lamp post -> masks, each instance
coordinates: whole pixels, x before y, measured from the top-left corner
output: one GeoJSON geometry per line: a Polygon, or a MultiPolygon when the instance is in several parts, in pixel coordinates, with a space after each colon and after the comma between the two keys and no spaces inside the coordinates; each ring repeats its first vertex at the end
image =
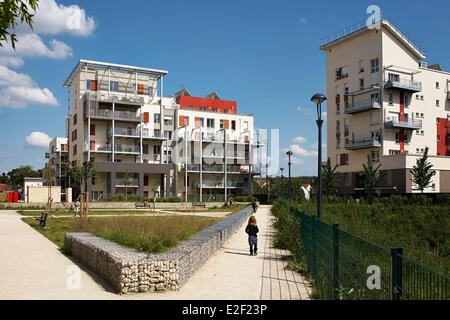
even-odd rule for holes
{"type": "Polygon", "coordinates": [[[285,169],[284,168],[280,168],[281,175],[280,188],[280,195],[282,199],[284,191],[283,180],[283,173],[285,169]]]}
{"type": "Polygon", "coordinates": [[[322,127],[323,123],[321,106],[323,102],[327,100],[326,96],[320,93],[316,93],[311,99],[312,102],[316,104],[317,112],[317,118],[316,122],[318,127],[318,179],[317,202],[317,218],[321,220],[322,212],[322,172],[321,168],[322,162],[322,127]]]}
{"type": "Polygon", "coordinates": [[[291,176],[291,157],[293,154],[293,152],[289,150],[289,151],[286,152],[286,155],[288,155],[288,191],[289,205],[290,205],[292,194],[291,176]]]}

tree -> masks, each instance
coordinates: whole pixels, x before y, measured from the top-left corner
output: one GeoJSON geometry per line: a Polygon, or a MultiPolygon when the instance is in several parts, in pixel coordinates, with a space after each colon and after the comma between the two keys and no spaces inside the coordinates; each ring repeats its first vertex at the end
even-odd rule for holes
{"type": "Polygon", "coordinates": [[[8,183],[15,190],[16,190],[23,187],[24,178],[27,177],[42,177],[42,170],[34,170],[32,166],[28,165],[24,166],[21,166],[17,168],[13,169],[7,173],[3,173],[1,179],[2,183],[8,183]]]}
{"type": "Polygon", "coordinates": [[[94,165],[94,161],[84,162],[82,166],[73,165],[69,163],[67,167],[68,174],[75,180],[77,181],[82,188],[81,193],[82,197],[81,198],[81,208],[82,208],[80,216],[83,217],[87,217],[89,212],[89,197],[87,191],[88,180],[95,174],[94,165]],[[83,204],[84,201],[84,206],[83,204]],[[84,213],[83,211],[84,208],[84,213]]]}
{"type": "Polygon", "coordinates": [[[383,177],[383,173],[384,172],[380,171],[381,165],[380,163],[377,167],[376,166],[375,168],[370,158],[370,156],[367,156],[368,160],[367,164],[363,164],[363,182],[367,197],[368,203],[371,204],[373,200],[373,194],[378,185],[380,184],[383,177]]]}
{"type": "Polygon", "coordinates": [[[15,44],[17,40],[14,30],[17,25],[24,22],[32,29],[33,18],[36,11],[38,7],[39,0],[2,0],[0,3],[0,47],[3,46],[2,42],[7,42],[9,37],[11,44],[12,48],[15,49],[15,44]]]}
{"type": "Polygon", "coordinates": [[[122,182],[125,187],[125,197],[127,200],[128,192],[128,186],[131,185],[133,176],[128,172],[125,172],[122,176],[122,182]]]}
{"type": "Polygon", "coordinates": [[[337,188],[338,180],[337,166],[336,164],[334,168],[332,168],[330,158],[328,158],[326,164],[322,164],[321,171],[322,169],[323,187],[324,191],[327,197],[336,192],[337,188]]]}
{"type": "Polygon", "coordinates": [[[430,186],[432,177],[436,174],[436,171],[432,169],[433,165],[428,161],[428,153],[429,149],[427,146],[424,153],[422,157],[416,160],[416,165],[410,171],[413,177],[412,180],[418,187],[422,194],[426,188],[430,186]]]}

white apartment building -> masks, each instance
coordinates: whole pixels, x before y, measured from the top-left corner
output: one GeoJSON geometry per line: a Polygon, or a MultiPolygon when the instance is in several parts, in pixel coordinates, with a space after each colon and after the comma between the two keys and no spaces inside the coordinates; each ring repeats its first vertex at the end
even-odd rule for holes
{"type": "Polygon", "coordinates": [[[413,183],[410,171],[427,146],[429,149],[430,161],[437,172],[427,192],[450,193],[450,73],[443,71],[441,65],[427,65],[425,52],[388,20],[383,19],[378,26],[374,25],[368,28],[365,23],[355,25],[322,41],[321,48],[326,54],[328,110],[327,116],[328,136],[327,149],[332,165],[339,165],[338,170],[341,179],[339,189],[343,194],[350,194],[362,186],[360,172],[369,155],[372,162],[381,164],[381,170],[385,172],[380,191],[384,193],[410,193],[419,192],[413,183]]]}
{"type": "MultiPolygon", "coordinates": [[[[199,132],[209,133],[221,127],[230,127],[227,133],[229,143],[237,136],[250,144],[253,134],[253,117],[236,115],[236,102],[222,100],[214,93],[204,98],[192,97],[184,90],[171,97],[164,97],[163,84],[168,71],[140,67],[85,60],[80,60],[64,83],[70,92],[70,110],[66,125],[68,138],[68,156],[71,163],[79,165],[86,161],[94,161],[95,177],[87,184],[93,200],[109,198],[126,192],[144,197],[183,195],[193,193],[198,189],[203,192],[203,185],[194,188],[197,183],[196,173],[193,167],[188,168],[188,183],[178,175],[180,164],[186,157],[172,157],[172,150],[177,148],[179,127],[186,126],[190,133],[194,128],[199,132]],[[241,135],[241,130],[248,131],[247,138],[241,135]],[[209,127],[211,118],[215,121],[214,127],[209,127]],[[202,105],[189,105],[198,102],[202,105]]],[[[236,182],[231,178],[226,190],[230,193],[247,193],[250,189],[251,181],[247,181],[246,188],[240,185],[236,188],[236,182]]],[[[225,193],[225,188],[216,186],[214,192],[225,193]]],[[[209,186],[205,173],[204,187],[209,186]]],[[[196,140],[192,135],[188,135],[190,141],[196,140]]]]}

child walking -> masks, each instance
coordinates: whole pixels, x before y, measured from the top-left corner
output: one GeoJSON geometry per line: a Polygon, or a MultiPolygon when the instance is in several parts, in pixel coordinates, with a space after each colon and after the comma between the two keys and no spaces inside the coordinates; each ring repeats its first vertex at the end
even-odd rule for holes
{"type": "Polygon", "coordinates": [[[255,216],[251,216],[249,219],[248,224],[245,230],[245,232],[249,235],[248,240],[250,248],[250,255],[257,255],[257,243],[258,239],[257,238],[257,234],[259,231],[257,224],[257,222],[255,216]]]}

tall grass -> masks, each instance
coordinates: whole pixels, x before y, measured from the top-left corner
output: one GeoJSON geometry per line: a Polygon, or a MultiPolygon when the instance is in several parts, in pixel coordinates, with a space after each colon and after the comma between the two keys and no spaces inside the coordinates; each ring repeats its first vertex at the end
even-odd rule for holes
{"type": "Polygon", "coordinates": [[[158,253],[163,252],[175,246],[181,241],[186,240],[199,231],[219,221],[220,218],[203,217],[193,216],[165,216],[143,217],[102,217],[90,218],[84,221],[77,218],[64,218],[48,219],[46,228],[40,227],[37,221],[29,218],[23,220],[63,249],[64,239],[65,232],[88,232],[100,237],[107,239],[122,245],[136,249],[138,251],[150,253],[158,253]]]}

